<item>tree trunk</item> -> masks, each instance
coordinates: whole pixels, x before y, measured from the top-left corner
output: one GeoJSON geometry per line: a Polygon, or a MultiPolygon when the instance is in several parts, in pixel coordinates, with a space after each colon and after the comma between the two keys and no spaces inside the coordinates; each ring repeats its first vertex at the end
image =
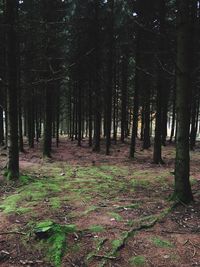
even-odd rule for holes
{"type": "Polygon", "coordinates": [[[189,0],[181,1],[183,0],[177,0],[177,66],[177,84],[176,91],[177,99],[176,103],[177,117],[177,133],[176,152],[175,175],[175,188],[174,197],[183,202],[188,203],[192,201],[193,199],[190,182],[189,180],[190,170],[189,142],[190,115],[190,38],[189,7],[189,0]]]}
{"type": "Polygon", "coordinates": [[[106,155],[110,155],[111,135],[112,113],[112,102],[113,82],[113,66],[114,46],[114,0],[110,0],[108,1],[109,5],[109,11],[108,16],[109,14],[108,23],[109,45],[108,54],[109,52],[108,59],[108,70],[107,68],[108,74],[108,83],[107,88],[108,88],[106,96],[106,155]]]}
{"type": "Polygon", "coordinates": [[[7,165],[8,171],[8,178],[13,179],[17,179],[19,176],[19,158],[18,135],[18,100],[17,85],[18,77],[17,72],[18,74],[17,67],[17,37],[16,26],[17,20],[16,22],[17,14],[17,2],[14,0],[6,0],[6,15],[7,33],[7,63],[8,71],[7,76],[8,80],[7,99],[8,124],[8,167],[7,165]]]}

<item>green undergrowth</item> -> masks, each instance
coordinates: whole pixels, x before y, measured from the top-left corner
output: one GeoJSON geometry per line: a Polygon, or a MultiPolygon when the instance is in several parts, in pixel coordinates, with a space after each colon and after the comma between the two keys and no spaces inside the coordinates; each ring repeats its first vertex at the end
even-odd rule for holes
{"type": "Polygon", "coordinates": [[[144,256],[140,255],[133,257],[129,260],[131,266],[144,266],[146,262],[146,258],[144,256]]]}
{"type": "MultiPolygon", "coordinates": [[[[153,183],[157,182],[157,177],[160,182],[160,177],[165,177],[167,173],[156,175],[151,171],[144,171],[130,172],[128,167],[104,165],[104,166],[77,167],[66,165],[58,165],[58,163],[54,163],[50,164],[46,163],[45,165],[37,167],[29,168],[29,173],[26,173],[20,176],[15,192],[11,195],[7,194],[1,202],[0,209],[5,213],[24,213],[33,212],[37,213],[37,205],[44,202],[47,202],[50,209],[55,210],[61,208],[63,201],[69,201],[72,206],[74,202],[82,202],[86,205],[92,205],[83,212],[85,216],[99,208],[91,204],[92,199],[96,196],[99,198],[112,198],[116,200],[121,198],[121,194],[127,193],[128,194],[136,191],[138,186],[147,187],[153,182],[153,183]]],[[[117,208],[117,209],[122,210],[139,208],[139,203],[117,208]]],[[[110,215],[118,221],[122,220],[121,216],[114,212],[114,213],[110,215]]]]}
{"type": "Polygon", "coordinates": [[[161,248],[173,248],[173,244],[169,241],[164,239],[162,239],[159,237],[154,237],[151,239],[154,245],[161,248]]]}
{"type": "MultiPolygon", "coordinates": [[[[99,194],[99,196],[104,197],[108,195],[115,195],[128,189],[127,181],[123,178],[117,179],[114,178],[127,174],[127,168],[119,168],[115,166],[100,166],[80,167],[66,166],[61,168],[57,167],[55,163],[50,165],[47,168],[48,162],[46,165],[36,169],[29,169],[30,174],[26,173],[19,178],[19,182],[14,193],[5,197],[1,202],[0,209],[5,213],[27,213],[33,211],[37,212],[35,208],[38,204],[43,202],[46,199],[48,199],[48,203],[51,209],[60,209],[63,199],[63,195],[65,195],[69,201],[83,201],[85,204],[90,202],[93,194],[99,194]]],[[[85,213],[92,211],[93,209],[85,212],[85,213]]]]}
{"type": "Polygon", "coordinates": [[[122,216],[115,212],[109,212],[109,214],[111,217],[112,218],[116,219],[114,220],[121,222],[119,221],[123,221],[123,220],[122,216]]]}
{"type": "MultiPolygon", "coordinates": [[[[27,176],[20,176],[19,181],[20,181],[19,185],[16,189],[16,190],[13,194],[8,196],[1,202],[0,209],[5,213],[25,213],[31,211],[34,206],[39,202],[44,201],[45,198],[52,194],[57,194],[61,192],[62,190],[62,185],[60,182],[53,178],[48,178],[48,180],[45,178],[34,178],[27,176]]],[[[51,202],[53,207],[58,207],[59,203],[59,199],[52,198],[51,202]]]]}
{"type": "Polygon", "coordinates": [[[92,225],[89,227],[89,231],[93,233],[99,233],[104,231],[105,230],[103,226],[99,225],[92,225]]]}
{"type": "Polygon", "coordinates": [[[154,185],[158,183],[163,185],[167,183],[167,177],[169,176],[169,172],[167,171],[162,170],[162,172],[156,173],[155,174],[155,170],[153,170],[149,169],[148,171],[144,170],[141,170],[134,172],[135,173],[131,176],[132,184],[136,186],[144,186],[148,187],[152,185],[154,185]]]}
{"type": "Polygon", "coordinates": [[[42,247],[45,252],[47,260],[52,263],[55,267],[60,267],[62,262],[62,258],[65,252],[67,246],[66,242],[66,238],[69,233],[72,233],[77,231],[76,226],[74,225],[65,225],[63,226],[55,223],[51,221],[43,221],[38,223],[37,223],[34,228],[34,232],[38,238],[39,242],[39,246],[41,249],[42,247]]]}

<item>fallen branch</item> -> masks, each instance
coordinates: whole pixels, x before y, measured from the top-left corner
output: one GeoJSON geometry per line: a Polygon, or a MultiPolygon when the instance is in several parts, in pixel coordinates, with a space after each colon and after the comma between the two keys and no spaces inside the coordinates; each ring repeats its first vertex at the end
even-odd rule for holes
{"type": "Polygon", "coordinates": [[[0,232],[0,235],[7,235],[11,234],[22,235],[26,235],[26,233],[22,232],[14,231],[11,231],[7,232],[0,232]]]}

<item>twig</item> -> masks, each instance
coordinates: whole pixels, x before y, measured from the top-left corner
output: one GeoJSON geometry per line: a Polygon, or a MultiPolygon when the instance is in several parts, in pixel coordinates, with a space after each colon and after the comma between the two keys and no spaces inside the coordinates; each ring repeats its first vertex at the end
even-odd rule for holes
{"type": "Polygon", "coordinates": [[[26,235],[26,233],[22,232],[15,231],[12,231],[8,232],[0,232],[0,235],[7,235],[11,234],[22,235],[26,235]]]}
{"type": "Polygon", "coordinates": [[[93,257],[100,258],[104,258],[106,259],[113,260],[117,258],[113,256],[103,255],[93,255],[93,257]]]}
{"type": "Polygon", "coordinates": [[[74,267],[78,267],[79,266],[74,263],[73,262],[69,257],[67,257],[67,261],[74,267]]]}
{"type": "Polygon", "coordinates": [[[188,234],[188,232],[174,231],[166,230],[162,230],[163,233],[176,234],[188,234]]]}
{"type": "Polygon", "coordinates": [[[196,250],[195,246],[190,239],[189,242],[193,247],[193,253],[192,257],[194,257],[196,254],[196,250]]]}

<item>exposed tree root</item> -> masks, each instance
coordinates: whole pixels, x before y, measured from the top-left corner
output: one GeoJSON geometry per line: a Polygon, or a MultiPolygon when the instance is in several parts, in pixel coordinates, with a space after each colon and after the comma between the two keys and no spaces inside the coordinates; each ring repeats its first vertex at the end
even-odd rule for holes
{"type": "Polygon", "coordinates": [[[148,229],[153,227],[167,215],[170,213],[175,206],[177,204],[173,204],[172,207],[169,208],[165,210],[160,214],[156,216],[155,217],[150,223],[146,223],[146,224],[140,222],[146,219],[145,218],[145,217],[139,221],[138,221],[132,224],[140,223],[142,223],[141,224],[137,226],[133,226],[130,230],[124,233],[122,238],[120,240],[119,245],[115,247],[112,251],[112,252],[107,255],[101,255],[101,258],[104,258],[104,260],[101,265],[101,267],[105,266],[107,262],[107,260],[112,260],[116,259],[116,254],[125,246],[126,242],[130,236],[131,236],[135,233],[144,229],[148,229]]]}

